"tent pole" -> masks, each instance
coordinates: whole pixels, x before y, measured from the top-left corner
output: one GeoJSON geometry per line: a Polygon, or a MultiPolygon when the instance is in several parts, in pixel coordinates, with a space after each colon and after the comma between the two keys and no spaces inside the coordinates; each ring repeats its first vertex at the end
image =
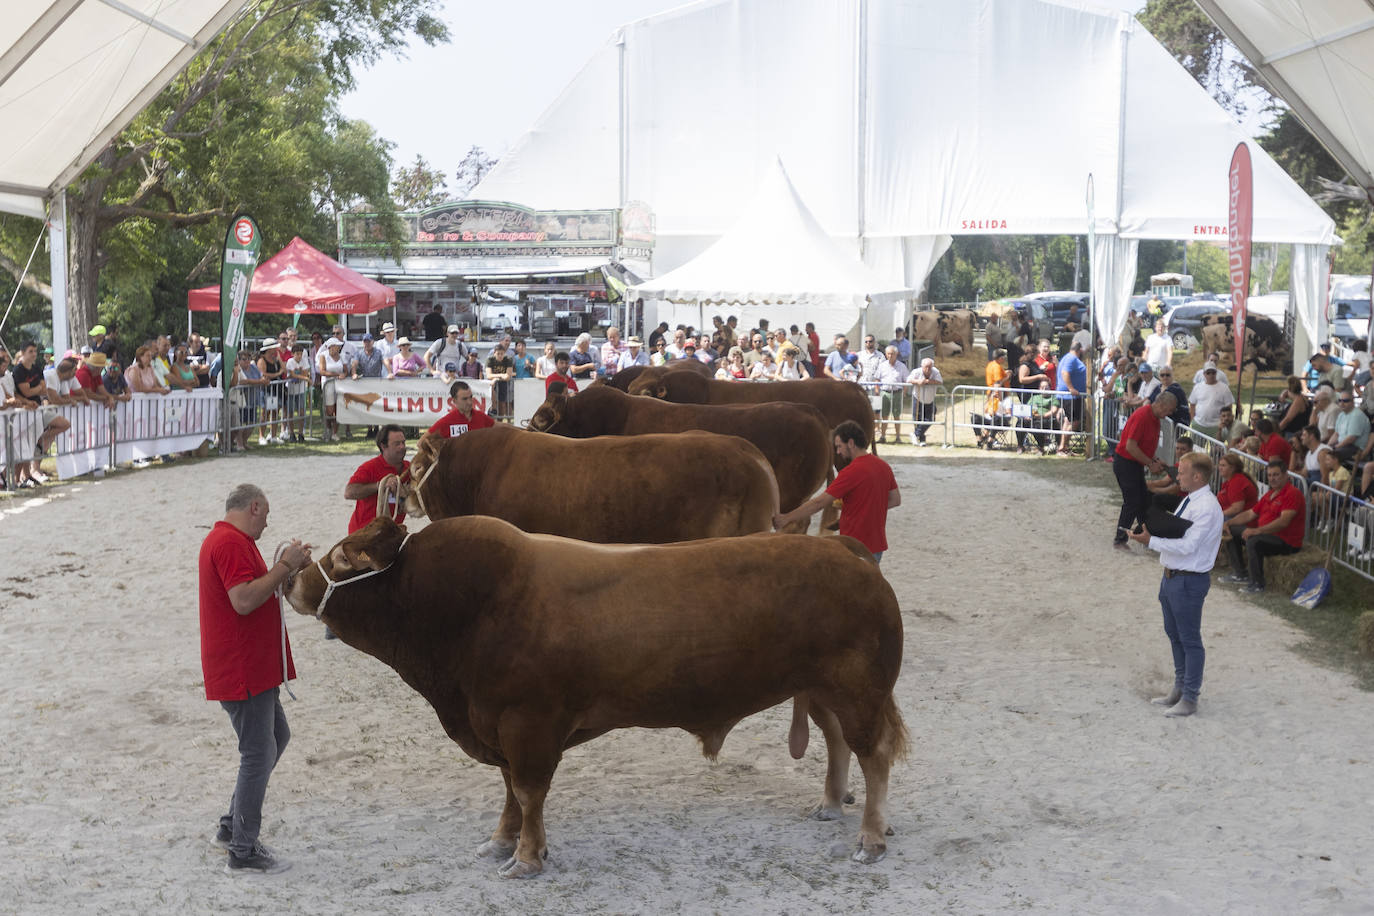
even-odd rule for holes
{"type": "Polygon", "coordinates": [[[627,185],[628,151],[627,111],[628,105],[626,75],[626,42],[625,33],[622,28],[616,36],[618,59],[618,201],[621,208],[626,205],[627,185]]]}
{"type": "Polygon", "coordinates": [[[858,252],[860,259],[865,257],[866,218],[867,96],[867,40],[868,0],[859,0],[858,7],[856,62],[857,147],[856,151],[857,193],[856,207],[858,252]]]}
{"type": "MultiPolygon", "coordinates": [[[[68,306],[68,259],[66,235],[67,218],[65,190],[57,192],[51,201],[48,222],[50,242],[50,252],[52,304],[53,346],[54,355],[60,359],[69,347],[70,336],[68,306]]],[[[85,337],[80,338],[84,344],[85,337]]]]}

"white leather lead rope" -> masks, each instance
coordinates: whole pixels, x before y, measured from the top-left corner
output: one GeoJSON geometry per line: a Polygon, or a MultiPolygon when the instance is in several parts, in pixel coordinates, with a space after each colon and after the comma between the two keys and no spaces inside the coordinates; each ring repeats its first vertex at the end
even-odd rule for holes
{"type": "MultiPolygon", "coordinates": [[[[282,685],[292,700],[298,699],[290,688],[288,680],[287,649],[286,621],[284,607],[284,591],[283,584],[279,584],[274,591],[278,603],[280,619],[280,641],[283,679],[282,685]]],[[[274,553],[273,567],[280,561],[282,555],[287,542],[283,541],[278,544],[274,553]]]]}
{"type": "MultiPolygon", "coordinates": [[[[380,569],[372,570],[350,578],[337,581],[331,579],[322,567],[322,559],[316,561],[317,568],[326,583],[326,590],[320,601],[315,615],[317,619],[321,619],[328,601],[335,589],[344,585],[354,583],[389,570],[395,561],[380,569]]],[[[398,558],[412,534],[412,533],[407,533],[396,553],[398,558]]]]}

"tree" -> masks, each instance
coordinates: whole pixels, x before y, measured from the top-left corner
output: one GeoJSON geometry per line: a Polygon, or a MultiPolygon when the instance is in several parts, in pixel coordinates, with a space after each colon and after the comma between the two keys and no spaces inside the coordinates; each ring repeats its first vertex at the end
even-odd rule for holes
{"type": "Polygon", "coordinates": [[[471,191],[495,166],[498,160],[486,154],[480,146],[474,145],[469,150],[455,171],[454,179],[459,199],[465,198],[471,191]]]}
{"type": "MultiPolygon", "coordinates": [[[[335,214],[365,199],[373,210],[394,215],[388,189],[389,147],[364,124],[340,116],[336,99],[353,84],[353,69],[402,50],[412,35],[432,44],[447,39],[447,29],[430,13],[437,0],[255,0],[126,129],[116,136],[68,191],[69,309],[71,326],[79,331],[97,322],[97,302],[102,291],[113,298],[110,310],[152,308],[152,290],[169,269],[186,261],[187,247],[196,253],[183,284],[212,269],[227,219],[241,209],[257,215],[267,244],[279,245],[298,233],[326,248],[334,247],[335,214]]],[[[7,259],[0,263],[13,277],[14,249],[4,246],[7,259]]],[[[393,243],[399,245],[401,228],[393,221],[393,243]]]]}
{"type": "Polygon", "coordinates": [[[1269,107],[1273,99],[1259,82],[1253,68],[1193,0],[1150,0],[1136,17],[1146,28],[1211,95],[1221,105],[1240,120],[1256,106],[1269,107]]]}
{"type": "Polygon", "coordinates": [[[396,169],[392,176],[392,199],[398,208],[404,210],[422,209],[434,206],[448,199],[444,173],[431,168],[424,158],[417,155],[413,164],[396,169]]]}

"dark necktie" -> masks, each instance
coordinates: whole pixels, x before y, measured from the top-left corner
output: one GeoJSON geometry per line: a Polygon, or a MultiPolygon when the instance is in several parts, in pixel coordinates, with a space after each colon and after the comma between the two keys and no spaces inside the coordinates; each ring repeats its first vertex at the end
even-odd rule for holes
{"type": "Polygon", "coordinates": [[[1192,496],[1187,496],[1179,505],[1174,514],[1181,517],[1191,497],[1192,496]]]}

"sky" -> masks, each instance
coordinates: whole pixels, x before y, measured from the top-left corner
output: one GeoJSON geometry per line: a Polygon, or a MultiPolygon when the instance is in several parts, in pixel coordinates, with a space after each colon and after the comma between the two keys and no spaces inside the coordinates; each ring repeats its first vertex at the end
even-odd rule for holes
{"type": "MultiPolygon", "coordinates": [[[[522,135],[618,26],[685,5],[681,0],[528,0],[521,2],[481,3],[439,0],[453,40],[436,48],[413,42],[405,59],[386,59],[358,76],[356,90],[341,99],[341,111],[349,118],[367,121],[380,136],[393,143],[392,158],[399,164],[410,164],[418,155],[451,178],[459,162],[473,144],[498,157],[522,135]]],[[[1134,12],[1144,6],[1144,0],[1081,0],[1086,3],[1134,12]]]]}

